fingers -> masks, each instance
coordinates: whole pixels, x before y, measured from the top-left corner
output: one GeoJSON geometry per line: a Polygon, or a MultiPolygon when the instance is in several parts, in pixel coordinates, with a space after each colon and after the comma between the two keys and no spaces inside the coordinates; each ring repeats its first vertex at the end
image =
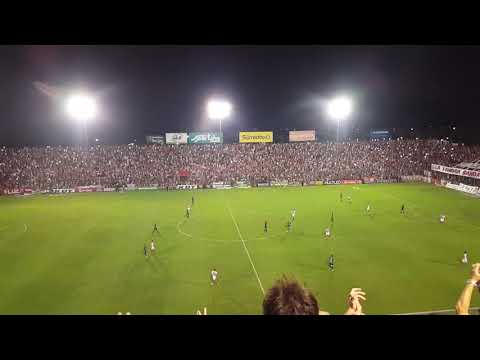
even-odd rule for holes
{"type": "Polygon", "coordinates": [[[350,296],[366,296],[366,293],[360,288],[353,288],[350,292],[350,296]]]}
{"type": "Polygon", "coordinates": [[[359,307],[360,305],[361,307],[360,300],[366,301],[366,292],[365,292],[360,288],[352,288],[349,295],[349,302],[352,307],[357,306],[355,303],[358,303],[359,307]]]}

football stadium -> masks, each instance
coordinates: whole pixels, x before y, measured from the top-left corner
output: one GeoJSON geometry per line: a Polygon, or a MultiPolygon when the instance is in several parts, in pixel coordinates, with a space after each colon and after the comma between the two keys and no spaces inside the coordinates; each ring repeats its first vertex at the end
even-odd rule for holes
{"type": "MultiPolygon", "coordinates": [[[[354,136],[342,128],[359,108],[354,96],[331,96],[325,103],[325,119],[335,125],[327,140],[321,130],[313,128],[280,129],[263,124],[234,131],[224,125],[240,110],[234,99],[225,96],[207,98],[201,112],[214,126],[206,131],[202,126],[185,131],[158,131],[147,135],[144,141],[104,143],[88,133],[88,124],[101,117],[101,105],[92,95],[59,95],[66,117],[83,124],[79,143],[24,144],[21,139],[0,148],[0,314],[51,315],[248,315],[277,314],[388,315],[479,314],[480,256],[480,144],[451,137],[433,135],[418,136],[410,127],[403,137],[390,128],[370,128],[366,136],[354,136]]],[[[37,83],[32,87],[48,99],[60,92],[50,85],[37,83]]]]}

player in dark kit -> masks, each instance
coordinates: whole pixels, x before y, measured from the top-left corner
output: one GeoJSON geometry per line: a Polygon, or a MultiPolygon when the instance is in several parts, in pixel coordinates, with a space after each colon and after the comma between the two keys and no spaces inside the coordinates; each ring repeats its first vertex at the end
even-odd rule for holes
{"type": "Polygon", "coordinates": [[[158,225],[154,224],[154,230],[153,228],[152,234],[156,232],[159,233],[158,228],[157,230],[157,226],[158,225]]]}
{"type": "Polygon", "coordinates": [[[340,202],[343,202],[343,194],[341,191],[340,196],[340,202]]]}
{"type": "Polygon", "coordinates": [[[193,207],[194,204],[194,197],[192,195],[191,203],[193,207]]]}
{"type": "Polygon", "coordinates": [[[268,231],[268,225],[267,221],[265,221],[264,226],[264,232],[267,233],[268,231]]]}
{"type": "Polygon", "coordinates": [[[288,221],[287,224],[287,232],[290,232],[291,230],[291,225],[292,225],[291,221],[288,221]]]}
{"type": "Polygon", "coordinates": [[[405,206],[406,205],[402,204],[400,213],[403,214],[405,213],[405,206]]]}
{"type": "Polygon", "coordinates": [[[147,259],[148,255],[147,250],[147,247],[144,243],[144,255],[147,259]]]}
{"type": "Polygon", "coordinates": [[[333,254],[331,255],[330,255],[329,259],[328,264],[330,271],[334,271],[334,258],[333,254]]]}

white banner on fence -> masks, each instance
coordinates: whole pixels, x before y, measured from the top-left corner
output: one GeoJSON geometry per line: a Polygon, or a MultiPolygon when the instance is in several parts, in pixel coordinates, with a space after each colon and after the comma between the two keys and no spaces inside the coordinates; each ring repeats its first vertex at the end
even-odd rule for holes
{"type": "Polygon", "coordinates": [[[165,134],[166,144],[187,144],[188,140],[188,134],[186,133],[167,133],[165,134]]]}
{"type": "Polygon", "coordinates": [[[403,182],[423,182],[424,180],[424,176],[418,175],[414,175],[410,176],[402,176],[401,178],[403,182]]]}
{"type": "Polygon", "coordinates": [[[176,186],[176,189],[181,190],[188,190],[197,189],[197,185],[181,184],[180,184],[176,186]]]}
{"type": "Polygon", "coordinates": [[[243,181],[239,181],[237,182],[235,187],[238,188],[250,188],[251,186],[247,183],[243,181]]]}
{"type": "Polygon", "coordinates": [[[480,188],[475,186],[471,186],[464,184],[461,183],[457,185],[449,182],[444,186],[447,188],[463,192],[468,193],[475,195],[480,196],[480,188]]]}
{"type": "Polygon", "coordinates": [[[431,167],[432,171],[435,171],[443,173],[461,176],[473,178],[478,179],[480,179],[480,171],[478,171],[463,169],[451,167],[441,166],[443,165],[432,164],[431,167]]]}
{"type": "Polygon", "coordinates": [[[223,182],[213,182],[212,184],[212,188],[217,189],[223,189],[225,185],[224,184],[223,182]]]}

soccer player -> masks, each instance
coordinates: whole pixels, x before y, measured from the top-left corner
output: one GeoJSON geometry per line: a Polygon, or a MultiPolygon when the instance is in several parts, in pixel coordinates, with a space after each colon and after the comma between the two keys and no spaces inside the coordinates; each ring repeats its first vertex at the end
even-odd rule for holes
{"type": "Polygon", "coordinates": [[[153,228],[152,234],[156,232],[159,233],[156,222],[154,225],[154,230],[153,228]]]}
{"type": "Polygon", "coordinates": [[[287,232],[290,232],[291,231],[291,227],[292,225],[291,221],[288,221],[287,224],[287,232]]]}
{"type": "Polygon", "coordinates": [[[144,255],[147,259],[148,255],[147,250],[147,247],[144,243],[144,255]]]}
{"type": "Polygon", "coordinates": [[[366,209],[367,214],[368,213],[370,213],[371,207],[369,202],[366,209]]]}
{"type": "Polygon", "coordinates": [[[295,207],[294,209],[292,209],[291,213],[292,219],[292,223],[295,219],[296,211],[295,207]]]}
{"type": "Polygon", "coordinates": [[[343,202],[343,194],[341,191],[340,196],[340,202],[343,202]]]}
{"type": "Polygon", "coordinates": [[[154,253],[156,249],[155,244],[153,238],[150,245],[151,252],[154,253]]]}
{"type": "Polygon", "coordinates": [[[328,264],[330,271],[334,271],[334,257],[332,253],[329,257],[328,264]]]}
{"type": "Polygon", "coordinates": [[[216,284],[217,282],[218,273],[215,268],[211,271],[211,284],[212,286],[216,284]]]}
{"type": "Polygon", "coordinates": [[[267,233],[268,231],[268,225],[267,221],[265,221],[264,226],[264,232],[267,233]]]}
{"type": "Polygon", "coordinates": [[[326,237],[330,237],[331,235],[331,233],[330,228],[326,228],[325,231],[325,235],[326,237]]]}
{"type": "Polygon", "coordinates": [[[191,208],[189,207],[187,207],[186,212],[186,217],[189,218],[191,213],[191,208]]]}
{"type": "Polygon", "coordinates": [[[405,213],[405,206],[406,205],[402,204],[400,213],[403,214],[405,213]]]}
{"type": "Polygon", "coordinates": [[[332,211],[331,218],[331,222],[333,225],[334,221],[334,216],[332,211]]]}
{"type": "Polygon", "coordinates": [[[466,249],[463,254],[462,262],[463,264],[467,264],[468,262],[468,255],[466,249]]]}
{"type": "Polygon", "coordinates": [[[445,223],[446,219],[446,216],[445,215],[441,215],[440,218],[440,223],[445,223]]]}
{"type": "Polygon", "coordinates": [[[194,198],[192,195],[191,204],[193,208],[194,202],[194,198]]]}

